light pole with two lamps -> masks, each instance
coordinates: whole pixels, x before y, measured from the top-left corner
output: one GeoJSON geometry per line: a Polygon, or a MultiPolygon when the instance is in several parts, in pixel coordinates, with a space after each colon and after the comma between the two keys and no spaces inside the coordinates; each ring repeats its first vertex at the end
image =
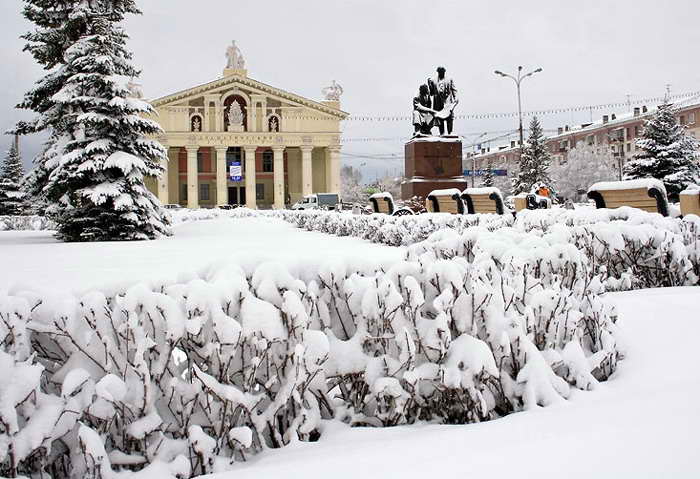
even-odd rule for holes
{"type": "Polygon", "coordinates": [[[542,68],[538,68],[526,74],[522,75],[523,67],[518,65],[518,71],[517,76],[507,74],[497,70],[494,73],[500,76],[510,78],[515,82],[517,89],[519,124],[519,139],[520,153],[522,156],[522,150],[524,145],[523,140],[523,125],[522,116],[521,93],[521,83],[524,79],[542,71],[542,68]]]}

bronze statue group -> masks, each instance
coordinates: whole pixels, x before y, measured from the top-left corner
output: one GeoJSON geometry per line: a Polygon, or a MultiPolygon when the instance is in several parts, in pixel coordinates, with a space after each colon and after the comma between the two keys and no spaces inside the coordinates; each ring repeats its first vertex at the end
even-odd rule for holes
{"type": "Polygon", "coordinates": [[[444,135],[446,130],[447,135],[451,135],[453,130],[454,109],[458,102],[457,93],[453,80],[445,77],[446,69],[441,66],[437,68],[437,78],[427,78],[427,83],[420,85],[418,95],[413,100],[413,114],[414,136],[431,136],[433,127],[438,126],[440,135],[444,135]]]}

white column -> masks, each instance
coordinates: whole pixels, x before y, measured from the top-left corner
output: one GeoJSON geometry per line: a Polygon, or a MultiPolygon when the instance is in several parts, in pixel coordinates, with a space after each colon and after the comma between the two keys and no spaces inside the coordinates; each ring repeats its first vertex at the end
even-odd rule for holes
{"type": "Polygon", "coordinates": [[[285,205],[284,169],[284,146],[275,146],[273,149],[273,159],[274,163],[273,168],[274,196],[274,209],[284,209],[285,205]]]}
{"type": "Polygon", "coordinates": [[[257,209],[256,200],[256,164],[255,157],[256,147],[244,147],[245,161],[245,170],[246,206],[251,209],[257,209]]]}
{"type": "Polygon", "coordinates": [[[304,196],[312,194],[313,190],[312,183],[312,154],[313,146],[301,146],[302,158],[302,195],[304,196]]]}
{"type": "Polygon", "coordinates": [[[186,146],[187,154],[187,190],[188,194],[187,205],[188,208],[199,208],[198,193],[198,168],[197,155],[199,147],[197,146],[186,146]]]}
{"type": "Polygon", "coordinates": [[[169,165],[169,148],[165,145],[166,154],[161,163],[163,170],[157,181],[157,194],[158,198],[162,204],[169,204],[168,184],[169,186],[169,173],[168,169],[169,165]]]}
{"type": "Polygon", "coordinates": [[[324,192],[331,192],[332,178],[332,169],[331,156],[330,147],[326,147],[324,150],[325,177],[325,187],[324,192]]]}
{"type": "Polygon", "coordinates": [[[216,147],[216,187],[217,191],[216,196],[216,200],[218,205],[228,204],[228,176],[226,158],[227,147],[216,147]]]}
{"type": "Polygon", "coordinates": [[[340,145],[337,145],[329,147],[329,164],[327,164],[327,169],[330,165],[330,186],[328,184],[329,192],[340,194],[341,189],[340,187],[341,183],[340,176],[340,145]]]}
{"type": "Polygon", "coordinates": [[[257,101],[252,99],[248,107],[248,115],[247,128],[249,132],[257,132],[257,101]]]}

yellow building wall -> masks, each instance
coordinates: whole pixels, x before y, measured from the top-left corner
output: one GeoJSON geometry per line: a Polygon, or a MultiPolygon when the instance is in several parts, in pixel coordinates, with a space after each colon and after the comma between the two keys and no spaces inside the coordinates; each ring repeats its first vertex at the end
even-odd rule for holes
{"type": "Polygon", "coordinates": [[[314,148],[312,155],[312,192],[317,193],[328,192],[328,186],[326,183],[326,171],[325,148],[314,148]]]}
{"type": "Polygon", "coordinates": [[[287,187],[292,203],[294,203],[302,198],[301,156],[301,150],[296,148],[291,148],[287,150],[288,161],[287,159],[287,180],[288,182],[287,187]]]}

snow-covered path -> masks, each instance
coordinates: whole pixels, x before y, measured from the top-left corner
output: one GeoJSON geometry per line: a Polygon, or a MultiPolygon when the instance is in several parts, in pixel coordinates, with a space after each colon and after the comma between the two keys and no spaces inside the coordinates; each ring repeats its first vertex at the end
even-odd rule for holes
{"type": "Polygon", "coordinates": [[[266,218],[240,218],[190,222],[177,225],[173,237],[147,242],[63,243],[56,241],[50,231],[29,232],[21,231],[0,232],[0,289],[18,286],[52,295],[78,292],[95,288],[129,286],[138,281],[154,281],[175,279],[225,261],[233,261],[243,264],[255,264],[262,260],[278,261],[303,274],[303,269],[313,270],[316,265],[341,257],[355,264],[377,265],[398,260],[402,257],[404,249],[379,245],[354,238],[344,238],[300,230],[278,219],[266,218]]]}
{"type": "Polygon", "coordinates": [[[591,392],[577,392],[571,400],[560,405],[512,415],[492,422],[465,426],[414,426],[383,429],[352,429],[336,423],[327,423],[321,442],[293,445],[284,449],[264,453],[232,472],[211,476],[217,479],[280,478],[290,479],[451,478],[455,477],[508,478],[695,478],[700,477],[700,437],[700,373],[697,342],[700,335],[700,287],[648,290],[614,294],[621,316],[620,324],[627,344],[627,356],[613,379],[591,392]]]}

